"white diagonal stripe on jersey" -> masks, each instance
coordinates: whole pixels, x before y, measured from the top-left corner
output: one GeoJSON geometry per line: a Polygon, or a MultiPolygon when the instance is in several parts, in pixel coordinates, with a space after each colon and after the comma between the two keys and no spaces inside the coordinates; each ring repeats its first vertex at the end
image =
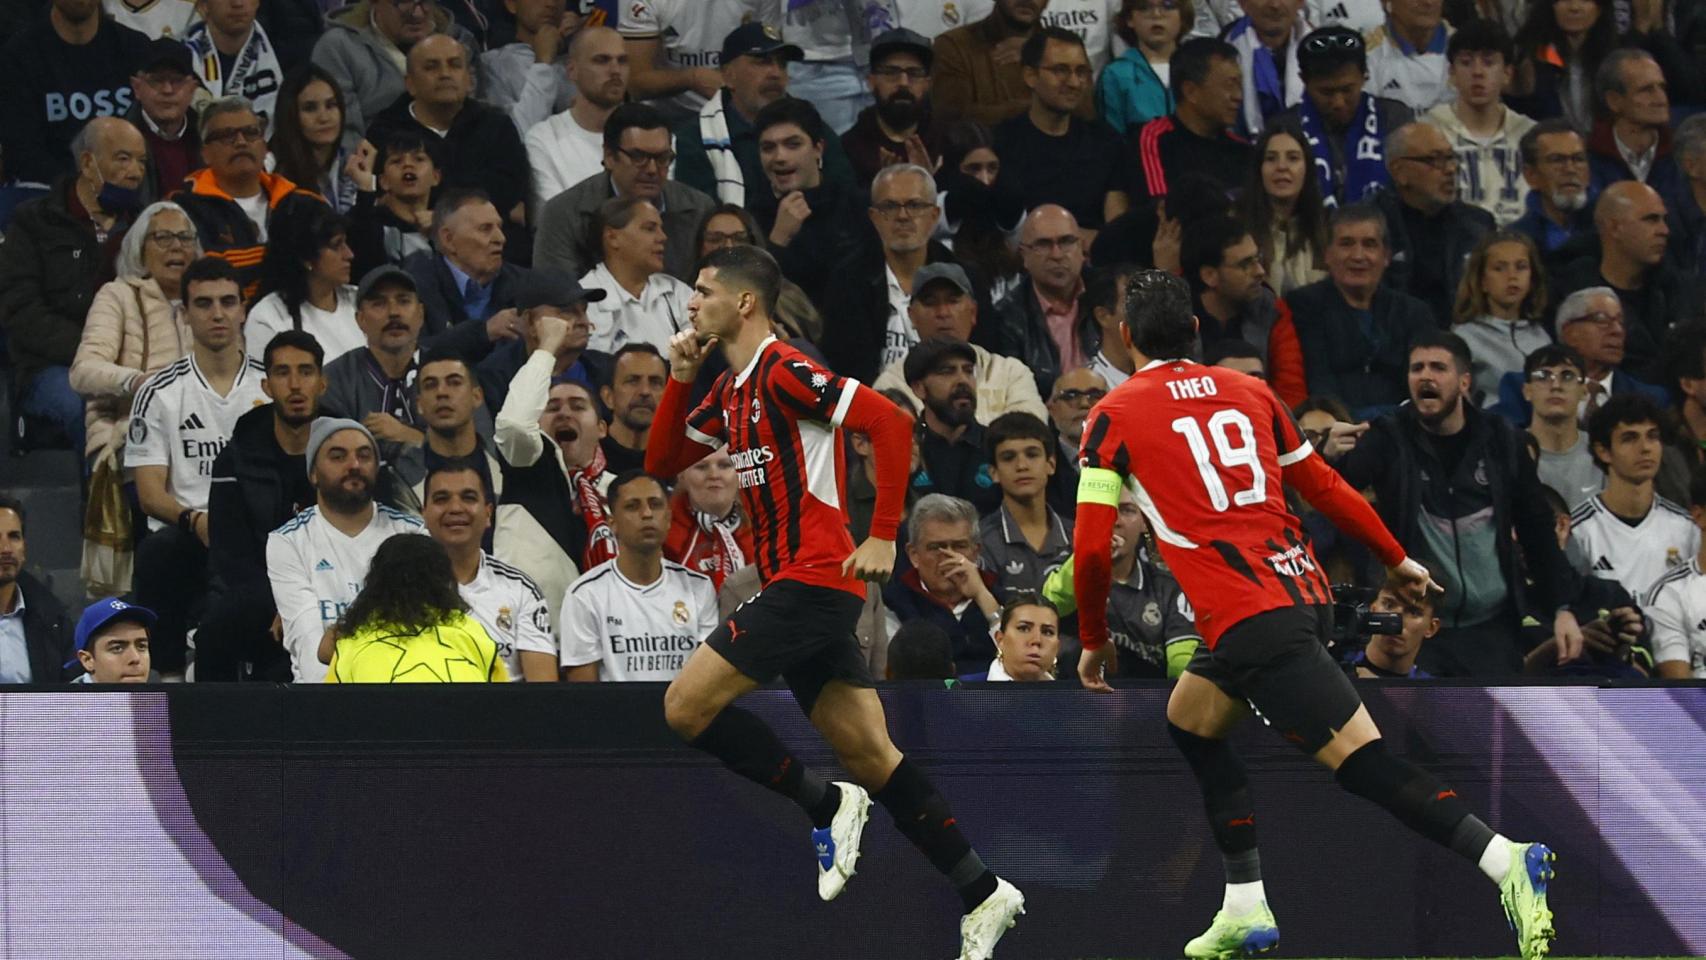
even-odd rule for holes
{"type": "Polygon", "coordinates": [[[1198,545],[1173,530],[1160,516],[1152,497],[1133,473],[1129,478],[1138,504],[1157,536],[1164,541],[1178,547],[1189,549],[1196,549],[1198,545]]]}

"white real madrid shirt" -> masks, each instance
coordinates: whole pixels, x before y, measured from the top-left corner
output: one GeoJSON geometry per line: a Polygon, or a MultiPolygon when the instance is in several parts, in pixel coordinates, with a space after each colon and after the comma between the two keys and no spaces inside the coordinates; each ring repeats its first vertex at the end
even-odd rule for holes
{"type": "Polygon", "coordinates": [[[942,33],[984,19],[994,10],[994,0],[891,0],[896,26],[910,29],[932,40],[942,33]]]}
{"type": "MultiPolygon", "coordinates": [[[[758,18],[762,0],[626,0],[620,5],[616,28],[625,39],[658,39],[668,68],[719,67],[722,43],[729,33],[744,23],[758,18]]],[[[706,99],[691,89],[664,100],[673,103],[678,109],[697,114],[706,99]]]]}
{"type": "Polygon", "coordinates": [[[469,606],[471,615],[484,629],[497,646],[499,655],[506,663],[512,682],[523,681],[519,654],[523,651],[544,653],[556,660],[559,650],[551,632],[550,615],[543,593],[525,573],[483,552],[474,580],[458,586],[460,595],[469,606]]]}
{"type": "Polygon", "coordinates": [[[376,504],[368,525],[354,537],[346,536],[322,516],[318,506],[309,507],[267,537],[266,560],[269,580],[283,629],[283,643],[291,656],[295,682],[323,682],[329,668],[317,659],[318,645],[326,629],[336,623],[362,588],[373,557],[380,544],[395,534],[424,532],[420,521],[383,504],[376,504]]]}
{"type": "Polygon", "coordinates": [[[1673,568],[1664,574],[1641,601],[1651,629],[1650,644],[1655,664],[1676,661],[1687,663],[1694,678],[1706,680],[1706,578],[1697,558],[1691,558],[1687,564],[1673,568]]]}
{"type": "Polygon", "coordinates": [[[1588,558],[1592,575],[1617,581],[1633,596],[1638,597],[1649,591],[1666,571],[1685,564],[1695,557],[1699,548],[1699,532],[1686,510],[1661,497],[1655,496],[1652,506],[1639,523],[1631,525],[1611,512],[1599,494],[1584,502],[1571,514],[1571,534],[1588,558]]]}
{"type": "Polygon", "coordinates": [[[710,578],[665,559],[659,580],[647,585],[636,584],[624,576],[613,559],[591,569],[569,588],[562,605],[561,640],[561,664],[566,667],[600,663],[600,679],[605,682],[670,681],[677,675],[691,652],[717,626],[719,610],[710,578]]]}
{"type": "Polygon", "coordinates": [[[1123,51],[1124,44],[1117,41],[1113,24],[1121,5],[1120,0],[1051,0],[1041,15],[1042,25],[1069,30],[1083,39],[1092,70],[1098,75],[1114,53],[1123,51]]]}
{"type": "Polygon", "coordinates": [[[182,40],[200,20],[195,3],[190,0],[147,0],[134,4],[126,0],[103,0],[103,8],[116,22],[142,33],[152,39],[169,38],[182,40]]]}
{"type": "MultiPolygon", "coordinates": [[[[139,388],[132,411],[123,458],[127,470],[142,466],[166,466],[168,494],[189,508],[205,510],[208,502],[213,461],[229,440],[237,418],[254,407],[268,402],[260,386],[264,373],[258,361],[245,358],[226,396],[220,396],[197,366],[193,352],[147,378],[139,388]]],[[[156,531],[166,524],[150,516],[149,528],[156,531]]]]}

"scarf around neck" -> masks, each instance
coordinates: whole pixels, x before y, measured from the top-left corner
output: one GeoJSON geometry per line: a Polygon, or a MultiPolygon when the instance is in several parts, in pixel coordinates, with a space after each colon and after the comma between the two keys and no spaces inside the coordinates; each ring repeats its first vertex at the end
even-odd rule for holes
{"type": "Polygon", "coordinates": [[[1364,91],[1361,96],[1356,113],[1344,134],[1342,148],[1345,165],[1344,183],[1338,182],[1326,125],[1310,99],[1305,96],[1298,106],[1301,126],[1311,152],[1321,187],[1324,206],[1330,209],[1341,204],[1361,201],[1388,180],[1382,146],[1385,133],[1374,97],[1364,91]]]}
{"type": "Polygon", "coordinates": [[[616,558],[617,547],[605,502],[597,488],[597,481],[607,469],[607,462],[601,445],[594,444],[593,457],[586,467],[577,471],[569,471],[568,478],[573,489],[576,503],[588,533],[587,544],[582,559],[582,572],[589,570],[601,563],[616,558]]]}

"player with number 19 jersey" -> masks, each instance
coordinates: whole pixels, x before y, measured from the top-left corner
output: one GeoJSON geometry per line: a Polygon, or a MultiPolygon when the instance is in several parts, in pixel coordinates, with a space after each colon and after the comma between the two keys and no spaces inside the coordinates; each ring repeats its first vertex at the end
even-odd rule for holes
{"type": "MultiPolygon", "coordinates": [[[[1288,483],[1373,550],[1384,565],[1397,565],[1406,555],[1372,510],[1313,450],[1289,412],[1264,382],[1229,369],[1180,360],[1152,361],[1094,406],[1086,422],[1080,452],[1083,469],[1112,471],[1131,484],[1167,564],[1196,610],[1196,624],[1210,650],[1229,627],[1258,613],[1277,608],[1331,603],[1328,581],[1307,543],[1300,521],[1288,510],[1282,486],[1288,483]]],[[[1097,646],[1105,625],[1083,622],[1086,611],[1081,608],[1081,628],[1088,646],[1097,646]]]]}

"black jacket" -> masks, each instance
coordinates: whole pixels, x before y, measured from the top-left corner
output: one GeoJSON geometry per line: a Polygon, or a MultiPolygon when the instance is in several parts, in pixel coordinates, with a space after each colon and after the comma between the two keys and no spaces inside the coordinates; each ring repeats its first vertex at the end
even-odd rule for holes
{"type": "Polygon", "coordinates": [[[431,249],[431,240],[416,222],[400,218],[387,207],[378,203],[376,192],[360,192],[355,207],[349,213],[347,239],[353,254],[351,276],[357,280],[376,267],[388,264],[401,264],[408,256],[431,249]]]}
{"type": "Polygon", "coordinates": [[[1432,439],[1409,404],[1374,421],[1370,430],[1334,466],[1355,490],[1372,488],[1381,518],[1410,555],[1427,556],[1426,542],[1422,534],[1422,511],[1454,521],[1475,510],[1477,497],[1491,502],[1498,567],[1511,593],[1510,612],[1515,618],[1529,612],[1548,623],[1551,612],[1573,600],[1569,591],[1577,579],[1555,537],[1553,515],[1544,498],[1534,462],[1516,429],[1499,417],[1466,403],[1465,412],[1469,440],[1454,475],[1443,470],[1432,439]],[[1524,597],[1523,568],[1518,565],[1518,545],[1535,585],[1533,598],[1524,597]]]}
{"type": "MultiPolygon", "coordinates": [[[[819,186],[803,192],[811,213],[790,243],[784,247],[770,246],[785,277],[800,286],[814,304],[824,305],[833,278],[832,267],[855,253],[872,239],[874,232],[868,217],[868,204],[864,195],[847,183],[827,180],[819,186]]],[[[748,207],[767,239],[776,221],[780,201],[769,190],[766,183],[748,191],[748,207]]]]}
{"type": "MultiPolygon", "coordinates": [[[[836,279],[834,295],[818,302],[824,314],[824,330],[819,343],[831,369],[867,384],[873,383],[880,372],[880,361],[888,328],[889,306],[885,259],[880,245],[868,244],[835,267],[833,275],[836,279]]],[[[956,262],[951,250],[933,239],[927,246],[927,263],[956,262]]]]}
{"type": "Polygon", "coordinates": [[[1372,302],[1372,330],[1366,335],[1355,312],[1329,278],[1294,290],[1286,299],[1291,308],[1303,353],[1308,393],[1336,397],[1343,401],[1359,419],[1379,414],[1407,399],[1406,374],[1410,341],[1419,333],[1436,328],[1430,312],[1423,302],[1384,285],[1378,288],[1372,302]]]}
{"type": "Polygon", "coordinates": [[[1645,285],[1638,291],[1621,290],[1606,280],[1600,272],[1601,256],[1597,254],[1578,258],[1560,274],[1560,282],[1553,290],[1555,304],[1572,292],[1592,286],[1607,286],[1616,290],[1625,315],[1625,354],[1622,369],[1635,378],[1649,384],[1663,384],[1671,382],[1663,349],[1670,328],[1675,324],[1696,317],[1701,301],[1697,281],[1683,274],[1667,260],[1651,270],[1645,285]]]}
{"type": "MultiPolygon", "coordinates": [[[[470,364],[477,364],[491,352],[493,345],[489,338],[483,321],[471,318],[467,312],[461,292],[444,258],[435,251],[429,250],[411,254],[401,265],[416,281],[425,316],[420,338],[422,353],[440,347],[452,349],[467,359],[470,364]]],[[[514,306],[519,283],[528,271],[509,263],[504,263],[494,281],[489,310],[494,313],[514,306]]]]}
{"type": "Polygon", "coordinates": [[[1381,190],[1372,200],[1385,216],[1388,232],[1388,248],[1391,258],[1384,280],[1386,285],[1416,297],[1427,305],[1436,323],[1443,328],[1450,326],[1456,293],[1468,258],[1481,238],[1497,227],[1492,215],[1483,209],[1458,201],[1447,206],[1428,222],[1443,238],[1444,263],[1432,271],[1417,270],[1417,247],[1406,224],[1402,201],[1394,190],[1381,190]],[[1428,279],[1429,273],[1446,278],[1443,286],[1428,279]]]}
{"type": "MultiPolygon", "coordinates": [[[[485,358],[475,366],[475,375],[483,391],[485,406],[494,419],[502,408],[507,396],[510,383],[521,368],[528,356],[524,342],[518,339],[495,346],[485,358]]],[[[614,357],[602,351],[585,349],[580,358],[596,399],[598,389],[610,383],[614,365],[614,357]]]]}
{"type": "Polygon", "coordinates": [[[212,595],[252,595],[256,603],[272,604],[265,554],[268,534],[317,501],[316,493],[306,476],[305,455],[284,453],[274,434],[274,404],[252,408],[237,419],[229,442],[214,459],[208,504],[209,524],[209,566],[212,595]]]}
{"type": "MultiPolygon", "coordinates": [[[[183,188],[169,198],[184,208],[196,230],[205,254],[226,260],[237,270],[246,298],[253,298],[258,289],[261,263],[266,247],[254,223],[234,199],[219,186],[210,168],[204,168],[191,174],[183,183],[183,188]]],[[[261,174],[261,187],[268,204],[267,222],[292,210],[326,203],[316,194],[276,174],[261,174]]]]}
{"type": "Polygon", "coordinates": [[[16,579],[25,604],[22,619],[33,683],[60,683],[83,671],[64,666],[75,658],[73,621],[65,607],[54,595],[46,583],[26,571],[20,571],[16,579]]]}
{"type": "MultiPolygon", "coordinates": [[[[1032,370],[1040,395],[1045,398],[1050,396],[1054,380],[1062,373],[1059,352],[1050,335],[1031,278],[1027,276],[993,307],[993,324],[999,331],[999,346],[989,347],[993,352],[1018,359],[1032,370]]],[[[1080,349],[1086,357],[1092,356],[1100,345],[1100,335],[1086,298],[1079,298],[1079,314],[1075,327],[1080,349]]]]}
{"type": "Polygon", "coordinates": [[[405,94],[371,121],[367,134],[368,140],[378,145],[396,131],[403,131],[439,143],[440,157],[437,167],[442,173],[441,188],[478,188],[486,193],[503,218],[514,242],[519,232],[509,221],[510,210],[528,199],[530,175],[526,149],[514,124],[504,112],[470,98],[452,122],[448,134],[441,138],[409,113],[412,98],[405,94]]]}
{"type": "MultiPolygon", "coordinates": [[[[11,361],[22,383],[43,367],[70,365],[80,342],[85,319],[96,289],[112,275],[112,264],[106,260],[91,223],[72,214],[67,198],[75,182],[67,176],[56,183],[49,193],[18,206],[0,249],[0,326],[7,334],[11,361]]],[[[117,249],[109,239],[108,249],[117,249]]]]}

